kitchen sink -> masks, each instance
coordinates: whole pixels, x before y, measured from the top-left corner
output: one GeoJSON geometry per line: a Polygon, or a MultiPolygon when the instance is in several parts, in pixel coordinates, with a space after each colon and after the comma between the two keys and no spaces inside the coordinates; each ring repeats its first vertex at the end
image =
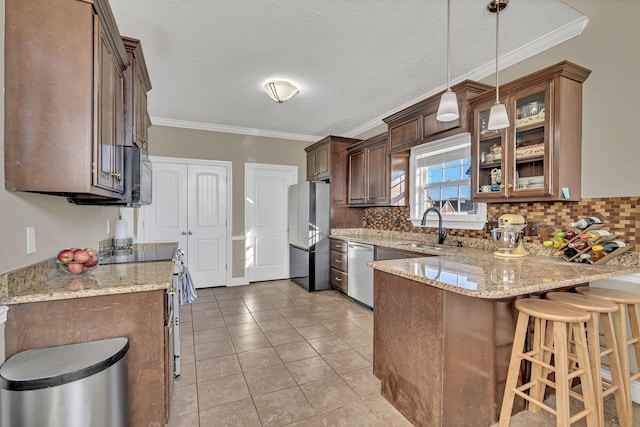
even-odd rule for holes
{"type": "Polygon", "coordinates": [[[429,244],[417,243],[411,242],[413,243],[404,243],[400,245],[412,248],[428,249],[429,250],[439,251],[443,250],[443,248],[438,246],[431,245],[429,244]]]}

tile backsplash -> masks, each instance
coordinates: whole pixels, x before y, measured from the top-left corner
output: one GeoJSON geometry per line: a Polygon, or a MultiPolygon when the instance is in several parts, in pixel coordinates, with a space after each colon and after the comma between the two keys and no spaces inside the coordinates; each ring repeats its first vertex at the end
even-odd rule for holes
{"type": "MultiPolygon", "coordinates": [[[[605,228],[631,245],[633,251],[640,251],[640,237],[638,233],[640,226],[640,213],[639,208],[640,197],[618,197],[585,199],[575,202],[538,202],[516,203],[495,203],[487,205],[487,221],[497,221],[500,215],[507,213],[523,215],[527,222],[538,222],[540,227],[540,236],[527,236],[524,241],[532,243],[540,243],[555,231],[564,230],[569,222],[599,213],[606,217],[605,228]]],[[[370,229],[398,231],[414,233],[434,233],[433,229],[429,228],[415,227],[407,219],[410,215],[409,207],[373,207],[364,209],[363,228],[370,229]]],[[[449,236],[489,239],[489,234],[484,230],[475,230],[448,229],[449,236]]]]}

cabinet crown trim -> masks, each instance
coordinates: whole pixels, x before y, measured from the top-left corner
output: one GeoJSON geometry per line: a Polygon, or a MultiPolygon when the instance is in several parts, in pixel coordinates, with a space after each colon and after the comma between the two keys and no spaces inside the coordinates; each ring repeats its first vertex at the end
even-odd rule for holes
{"type": "MultiPolygon", "coordinates": [[[[383,122],[389,124],[413,115],[417,112],[425,110],[429,107],[434,106],[436,110],[440,99],[440,98],[444,91],[440,92],[399,111],[383,119],[383,122]]],[[[495,90],[493,86],[470,80],[466,80],[451,87],[451,90],[456,93],[458,97],[462,96],[465,100],[486,92],[495,90]]]]}
{"type": "Polygon", "coordinates": [[[323,145],[329,143],[333,141],[339,142],[343,142],[355,144],[360,142],[363,140],[353,138],[343,137],[330,135],[304,148],[307,153],[314,150],[323,145]]]}
{"type": "Polygon", "coordinates": [[[122,40],[127,51],[127,52],[131,52],[136,59],[138,64],[140,68],[144,79],[145,89],[147,92],[151,90],[152,86],[149,77],[149,75],[140,40],[124,36],[121,36],[122,40]]]}
{"type": "MultiPolygon", "coordinates": [[[[537,84],[543,84],[557,77],[564,77],[582,84],[591,73],[591,70],[566,60],[516,79],[504,84],[500,85],[500,94],[501,98],[506,98],[512,94],[520,91],[523,86],[533,86],[537,84]]],[[[482,103],[496,95],[489,92],[473,98],[471,102],[475,105],[482,103]]]]}

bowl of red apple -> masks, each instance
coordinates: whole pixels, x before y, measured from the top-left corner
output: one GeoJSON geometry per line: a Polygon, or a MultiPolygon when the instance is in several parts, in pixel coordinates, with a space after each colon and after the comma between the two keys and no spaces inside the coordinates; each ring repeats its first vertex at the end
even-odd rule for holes
{"type": "Polygon", "coordinates": [[[68,274],[77,275],[85,273],[94,269],[99,263],[98,255],[95,249],[91,248],[79,249],[81,248],[72,248],[68,249],[64,249],[59,252],[57,256],[56,262],[62,271],[68,274]]]}

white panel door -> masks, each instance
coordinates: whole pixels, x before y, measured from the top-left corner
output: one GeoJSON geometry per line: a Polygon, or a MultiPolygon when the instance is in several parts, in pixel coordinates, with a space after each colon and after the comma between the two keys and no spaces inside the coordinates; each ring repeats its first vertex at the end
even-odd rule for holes
{"type": "Polygon", "coordinates": [[[187,258],[189,270],[197,287],[203,287],[222,286],[226,285],[227,251],[226,167],[189,165],[188,172],[188,197],[189,201],[188,218],[188,254],[187,258]]]}
{"type": "Polygon", "coordinates": [[[227,167],[214,165],[213,162],[192,161],[187,163],[164,162],[153,158],[153,203],[143,208],[144,241],[148,243],[163,242],[178,242],[178,246],[185,251],[188,268],[194,283],[197,288],[227,285],[228,199],[227,167]]]}
{"type": "Polygon", "coordinates": [[[289,277],[289,252],[287,231],[288,219],[287,195],[289,186],[297,182],[297,167],[291,166],[256,164],[245,164],[245,226],[247,230],[247,268],[250,282],[282,279],[289,277]]]}
{"type": "Polygon", "coordinates": [[[152,204],[144,207],[144,241],[148,243],[171,242],[178,242],[178,246],[183,249],[187,249],[187,206],[188,196],[187,192],[188,176],[188,166],[183,164],[153,162],[152,204]]]}

